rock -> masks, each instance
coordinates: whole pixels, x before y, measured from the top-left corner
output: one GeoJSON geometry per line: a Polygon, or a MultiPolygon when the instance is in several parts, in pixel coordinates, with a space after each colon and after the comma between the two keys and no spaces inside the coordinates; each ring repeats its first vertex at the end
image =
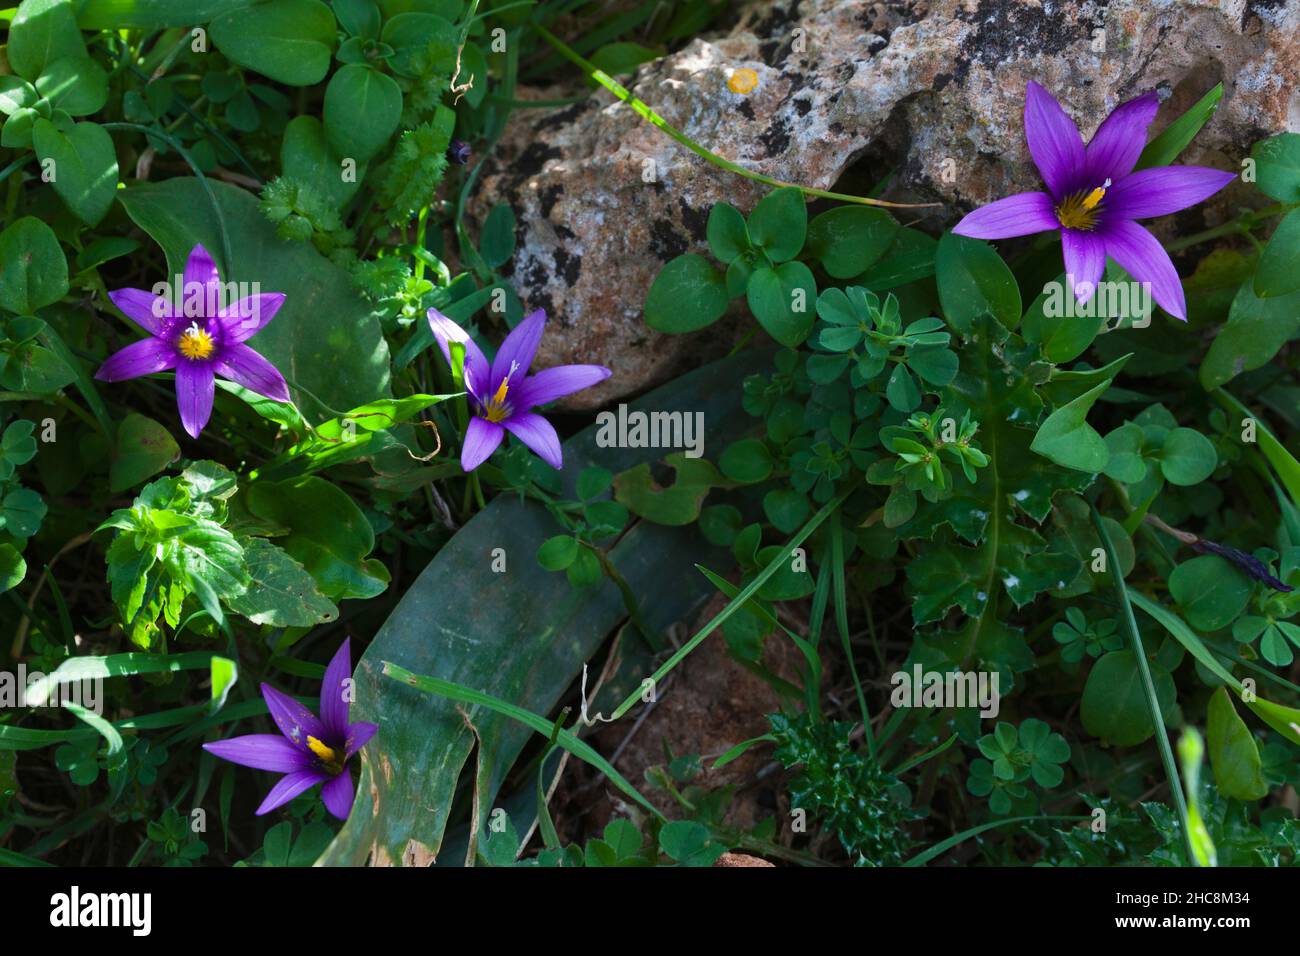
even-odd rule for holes
{"type": "Polygon", "coordinates": [[[752,867],[775,867],[773,863],[763,859],[745,854],[728,852],[723,854],[714,862],[713,866],[723,868],[752,867]]]}
{"type": "MultiPolygon", "coordinates": [[[[780,0],[748,6],[729,35],[692,43],[638,70],[631,92],[697,142],[758,172],[827,189],[866,155],[899,172],[890,198],[938,199],[945,208],[916,212],[924,227],[940,229],[974,206],[1039,184],[1024,145],[1021,117],[1025,83],[1035,79],[1055,93],[1088,137],[1113,106],[1152,87],[1167,97],[1153,133],[1219,81],[1226,85],[1223,103],[1183,160],[1234,169],[1256,139],[1300,126],[1300,3],[1275,0],[1056,2],[1049,0],[916,0],[870,3],[835,0],[780,0]],[[758,85],[746,95],[729,91],[728,78],[741,67],[755,71],[758,85]]],[[[708,210],[721,199],[748,211],[767,188],[715,167],[684,148],[602,90],[583,103],[560,110],[518,110],[491,160],[470,210],[480,220],[496,201],[510,202],[520,225],[512,278],[527,307],[545,307],[553,323],[538,355],[539,365],[601,361],[616,373],[606,383],[575,396],[571,408],[588,409],[651,387],[730,342],[725,329],[669,338],[646,329],[641,315],[645,294],[662,263],[686,251],[704,251],[708,210]]],[[[1181,231],[1216,223],[1241,200],[1231,188],[1206,206],[1179,214],[1181,231]]],[[[520,91],[520,97],[553,98],[574,90],[520,91]]]]}

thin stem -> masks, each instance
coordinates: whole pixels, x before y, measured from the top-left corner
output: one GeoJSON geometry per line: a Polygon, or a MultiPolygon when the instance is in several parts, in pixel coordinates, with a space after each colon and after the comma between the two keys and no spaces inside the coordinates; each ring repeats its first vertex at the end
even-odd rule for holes
{"type": "Polygon", "coordinates": [[[747,169],[699,145],[671,125],[646,104],[635,97],[625,88],[611,77],[583,58],[538,22],[531,27],[563,56],[577,66],[588,76],[633,109],[636,113],[680,144],[712,164],[743,177],[778,188],[791,187],[799,189],[807,195],[845,202],[893,208],[924,208],[942,205],[938,203],[904,204],[827,191],[781,180],[747,169]]]}
{"type": "Polygon", "coordinates": [[[1188,809],[1185,794],[1172,751],[1150,669],[1118,560],[1107,530],[1095,506],[1090,506],[1094,525],[1107,557],[1108,565],[1122,613],[1122,619],[1129,632],[1133,651],[1137,661],[1161,758],[1168,780],[1172,798],[1180,820],[1189,860],[1196,860],[1196,854],[1192,843],[1188,809]]]}

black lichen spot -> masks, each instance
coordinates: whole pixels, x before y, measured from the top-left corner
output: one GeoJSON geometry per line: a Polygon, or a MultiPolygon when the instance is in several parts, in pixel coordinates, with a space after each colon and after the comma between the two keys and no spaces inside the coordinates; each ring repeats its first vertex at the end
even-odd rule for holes
{"type": "Polygon", "coordinates": [[[786,151],[791,141],[789,124],[787,120],[777,117],[758,138],[764,145],[770,158],[786,151]]]}
{"type": "Polygon", "coordinates": [[[684,254],[688,249],[690,244],[688,240],[679,234],[670,220],[661,219],[655,221],[651,227],[651,238],[650,247],[652,252],[660,259],[665,262],[684,254]]]}
{"type": "Polygon", "coordinates": [[[539,196],[539,205],[543,218],[550,219],[552,211],[558,200],[564,193],[564,187],[559,184],[553,184],[542,189],[539,196]]]}
{"type": "Polygon", "coordinates": [[[684,198],[679,197],[678,202],[683,224],[696,242],[706,242],[707,234],[708,211],[692,207],[684,198]]]}
{"type": "Polygon", "coordinates": [[[868,40],[867,49],[870,54],[874,54],[879,52],[888,46],[889,40],[887,36],[879,34],[875,34],[868,40]]]}
{"type": "Polygon", "coordinates": [[[805,116],[811,111],[812,105],[811,101],[806,98],[799,98],[791,101],[794,108],[800,117],[805,116]]]}
{"type": "Polygon", "coordinates": [[[756,118],[752,104],[748,99],[741,101],[737,107],[737,112],[752,121],[756,118]]]}
{"type": "Polygon", "coordinates": [[[550,146],[540,141],[534,141],[520,155],[513,165],[513,172],[522,177],[530,177],[541,171],[545,163],[550,160],[561,158],[564,153],[558,147],[550,146]]]}
{"type": "Polygon", "coordinates": [[[1076,18],[1052,5],[1026,4],[1017,0],[982,0],[973,7],[958,8],[957,18],[977,26],[964,44],[956,66],[954,80],[964,81],[972,64],[995,65],[1017,59],[1028,53],[1039,57],[1058,53],[1077,43],[1090,41],[1094,29],[1105,27],[1105,6],[1095,7],[1089,15],[1087,6],[1074,7],[1076,18]]]}
{"type": "Polygon", "coordinates": [[[581,270],[581,255],[572,254],[561,248],[557,248],[554,253],[554,264],[556,273],[562,277],[569,288],[573,287],[577,281],[581,270]]]}

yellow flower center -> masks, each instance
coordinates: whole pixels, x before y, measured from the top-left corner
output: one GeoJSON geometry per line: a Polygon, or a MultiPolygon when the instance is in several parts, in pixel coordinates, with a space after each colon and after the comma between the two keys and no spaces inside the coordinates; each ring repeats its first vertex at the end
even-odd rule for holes
{"type": "Polygon", "coordinates": [[[1086,231],[1090,231],[1095,227],[1098,214],[1098,207],[1107,190],[1111,185],[1111,181],[1108,177],[1103,185],[1085,193],[1081,192],[1073,194],[1061,202],[1055,210],[1058,220],[1062,227],[1086,231]]]}
{"type": "Polygon", "coordinates": [[[484,417],[490,422],[497,423],[509,417],[510,409],[505,403],[509,388],[510,379],[518,367],[518,362],[512,362],[510,370],[503,379],[494,395],[485,404],[483,408],[484,417]]]}
{"type": "Polygon", "coordinates": [[[342,764],[336,751],[328,746],[318,739],[312,736],[307,736],[307,746],[317,757],[324,770],[337,774],[342,771],[342,764]]]}
{"type": "Polygon", "coordinates": [[[209,358],[215,349],[215,344],[211,336],[204,330],[199,328],[197,322],[192,322],[190,326],[184,330],[177,342],[177,348],[184,357],[191,360],[201,360],[209,358]]]}

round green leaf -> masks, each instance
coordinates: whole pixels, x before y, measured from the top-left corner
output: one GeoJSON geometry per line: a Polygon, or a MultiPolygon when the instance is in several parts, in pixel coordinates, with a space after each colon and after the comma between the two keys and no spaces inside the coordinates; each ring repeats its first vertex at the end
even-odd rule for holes
{"type": "Polygon", "coordinates": [[[744,439],[729,446],[723,453],[719,461],[719,467],[725,476],[733,481],[748,484],[764,481],[771,473],[773,468],[772,456],[766,445],[758,439],[744,439]]]}
{"type": "Polygon", "coordinates": [[[328,140],[337,156],[355,158],[359,163],[370,159],[381,150],[398,126],[402,110],[402,92],[394,79],[366,65],[352,64],[344,66],[333,75],[326,89],[323,108],[323,119],[328,140]]]}
{"type": "Polygon", "coordinates": [[[272,0],[241,10],[230,12],[212,21],[209,28],[213,43],[232,62],[289,86],[308,86],[321,82],[327,73],[336,36],[336,23],[332,10],[319,0],[272,0]]]}
{"type": "Polygon", "coordinates": [[[162,470],[179,456],[179,447],[166,427],[151,418],[133,413],[127,415],[118,428],[116,449],[110,467],[110,490],[115,492],[131,488],[162,470]]]}
{"type": "Polygon", "coordinates": [[[0,308],[19,314],[29,314],[62,298],[69,290],[67,263],[55,234],[43,221],[33,217],[24,217],[14,222],[0,234],[0,308]]]}
{"type": "Polygon", "coordinates": [[[8,543],[2,543],[0,547],[0,592],[8,591],[19,584],[25,577],[27,568],[24,558],[13,545],[8,543]]]}
{"type": "Polygon", "coordinates": [[[96,62],[83,55],[60,58],[48,64],[35,83],[37,91],[55,106],[73,116],[89,115],[101,110],[108,98],[107,74],[96,62]]]}
{"type": "Polygon", "coordinates": [[[766,331],[779,343],[789,348],[797,347],[807,338],[813,328],[817,294],[815,280],[810,270],[801,261],[784,262],[778,269],[762,268],[753,272],[747,291],[747,300],[752,312],[766,331]]]}
{"type": "Polygon", "coordinates": [[[750,240],[745,220],[733,206],[724,202],[718,202],[711,208],[707,223],[707,237],[711,252],[721,262],[730,263],[744,252],[751,248],[750,240]]]}
{"type": "Polygon", "coordinates": [[[848,278],[859,275],[883,256],[895,239],[899,226],[884,210],[864,206],[854,205],[839,207],[820,214],[808,226],[807,245],[810,254],[820,260],[827,273],[835,278],[848,278]]]}
{"type": "Polygon", "coordinates": [[[1254,281],[1255,293],[1262,298],[1269,298],[1300,291],[1300,268],[1296,268],[1300,260],[1300,209],[1294,209],[1278,225],[1260,257],[1254,281]]]}
{"type": "Polygon", "coordinates": [[[1256,185],[1264,193],[1279,201],[1289,203],[1300,202],[1300,134],[1288,132],[1257,142],[1251,151],[1256,163],[1256,185]]]}
{"type": "Polygon", "coordinates": [[[705,258],[696,254],[687,254],[669,261],[656,277],[647,295],[645,307],[645,321],[651,328],[668,333],[683,333],[705,328],[718,320],[727,311],[728,297],[723,277],[705,258]]]}
{"type": "MultiPolygon", "coordinates": [[[[1085,729],[1090,733],[1114,745],[1131,746],[1142,742],[1152,736],[1154,728],[1136,657],[1133,652],[1125,650],[1107,653],[1097,661],[1089,674],[1082,697],[1080,715],[1085,729]]],[[[1176,693],[1172,677],[1166,670],[1153,663],[1150,668],[1162,714],[1167,714],[1173,705],[1176,693]]]]}
{"type": "Polygon", "coordinates": [[[1169,576],[1169,589],[1188,623],[1199,630],[1210,632],[1218,630],[1232,623],[1245,608],[1250,598],[1252,587],[1250,580],[1230,562],[1217,555],[1202,555],[1178,565],[1169,576]]]}
{"type": "Polygon", "coordinates": [[[77,123],[65,132],[47,119],[37,119],[32,127],[33,142],[37,155],[53,177],[51,181],[55,191],[75,215],[88,225],[96,225],[106,214],[115,197],[118,175],[118,165],[113,143],[108,133],[98,125],[88,122],[77,123]]]}
{"type": "Polygon", "coordinates": [[[536,555],[539,565],[549,571],[563,571],[573,564],[578,554],[579,544],[577,539],[570,534],[554,536],[546,540],[539,548],[536,555]]]}
{"type": "Polygon", "coordinates": [[[1173,484],[1183,486],[1195,485],[1209,478],[1217,466],[1217,454],[1213,445],[1204,435],[1192,429],[1179,427],[1173,430],[1166,438],[1161,451],[1160,460],[1161,469],[1166,479],[1173,484]]]}
{"type": "Polygon", "coordinates": [[[49,63],[67,56],[85,56],[86,50],[74,13],[75,5],[67,0],[24,0],[18,7],[9,26],[6,54],[9,65],[13,72],[33,83],[49,63]]]}
{"type": "Polygon", "coordinates": [[[802,250],[807,232],[807,210],[801,190],[794,187],[782,187],[770,193],[760,201],[751,213],[748,224],[749,236],[753,243],[763,249],[775,264],[790,260],[802,250]]]}

